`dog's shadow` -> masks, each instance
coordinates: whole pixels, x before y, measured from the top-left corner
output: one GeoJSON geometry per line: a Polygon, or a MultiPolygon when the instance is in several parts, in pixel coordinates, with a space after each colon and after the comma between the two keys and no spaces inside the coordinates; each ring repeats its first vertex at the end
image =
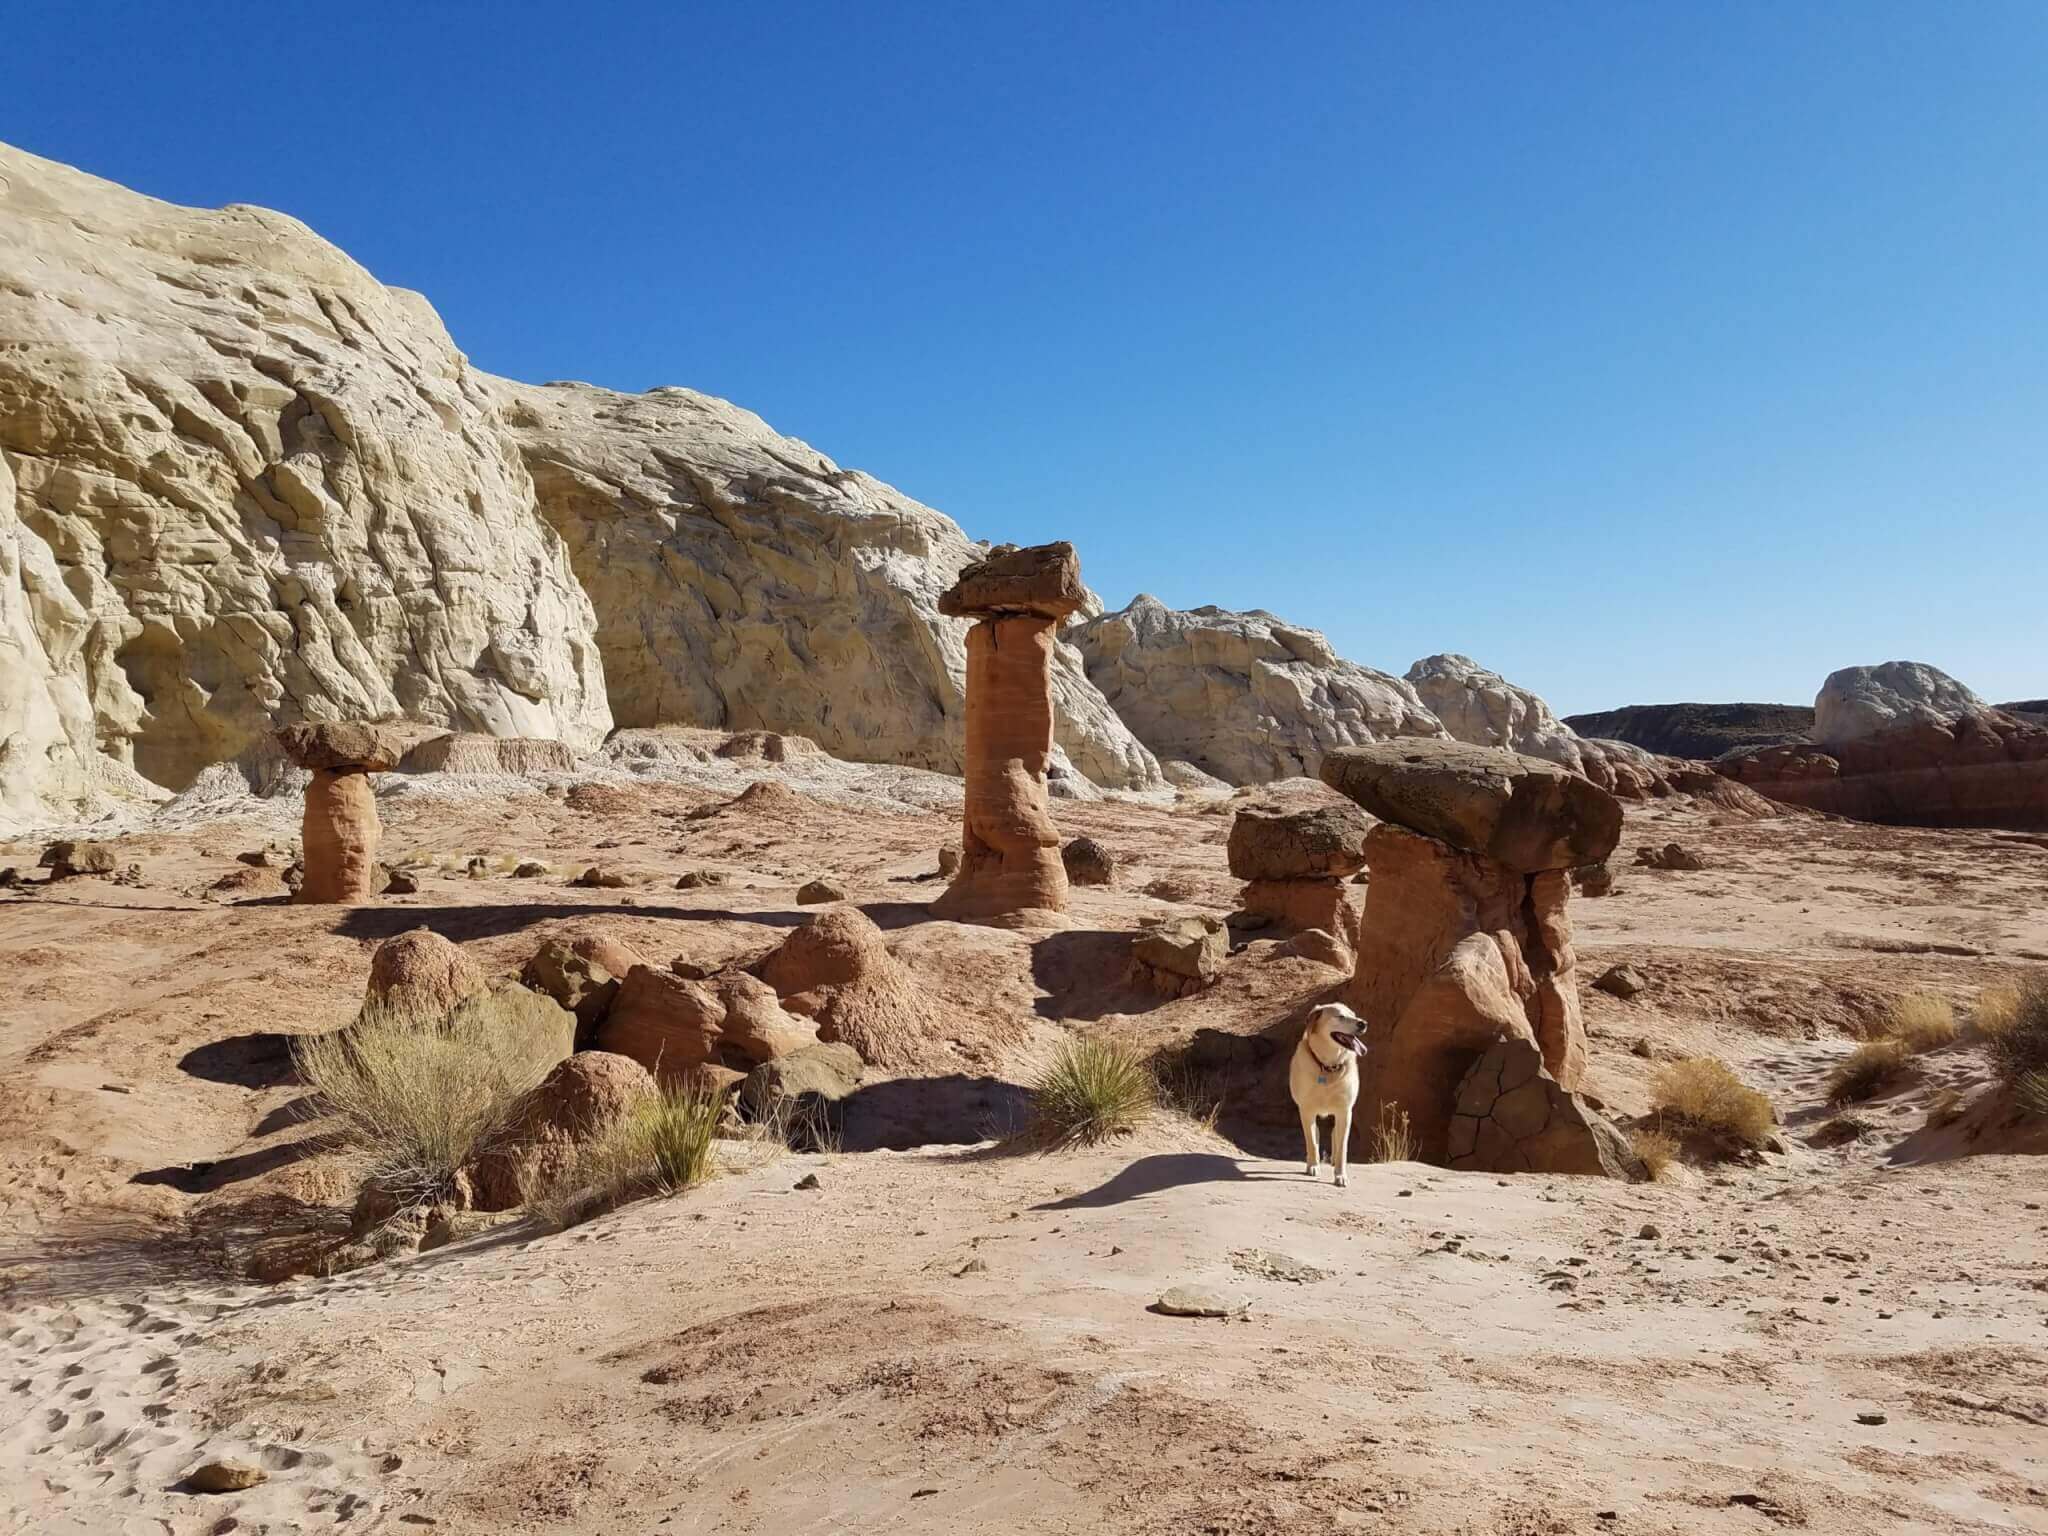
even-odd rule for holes
{"type": "Polygon", "coordinates": [[[1214,1153],[1155,1154],[1137,1159],[1095,1189],[1032,1207],[1039,1212],[1106,1208],[1185,1185],[1208,1182],[1282,1179],[1287,1176],[1277,1170],[1248,1169],[1241,1160],[1214,1153]]]}

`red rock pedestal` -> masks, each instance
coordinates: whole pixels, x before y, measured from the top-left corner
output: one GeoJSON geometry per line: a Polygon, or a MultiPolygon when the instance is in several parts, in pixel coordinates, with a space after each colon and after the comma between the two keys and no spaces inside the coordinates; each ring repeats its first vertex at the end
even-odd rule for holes
{"type": "Polygon", "coordinates": [[[1055,736],[1050,671],[1056,625],[1083,602],[1077,555],[1069,543],[1022,550],[1000,550],[968,569],[939,602],[942,614],[978,619],[968,635],[965,797],[961,864],[953,883],[931,908],[938,917],[1008,927],[1063,927],[1069,892],[1057,828],[1050,817],[1046,774],[1055,736]]]}
{"type": "MultiPolygon", "coordinates": [[[[1371,1126],[1384,1108],[1405,1111],[1421,1157],[1434,1163],[1474,1155],[1470,1133],[1453,1146],[1453,1117],[1485,1118],[1460,1102],[1475,1095],[1463,1085],[1477,1062],[1504,1041],[1526,1041],[1539,1055],[1544,1080],[1565,1096],[1577,1089],[1585,1069],[1585,1042],[1568,911],[1569,868],[1605,859],[1620,835],[1621,807],[1607,792],[1551,763],[1457,743],[1405,742],[1334,751],[1324,759],[1322,778],[1381,819],[1363,843],[1371,880],[1358,934],[1356,970],[1345,1000],[1369,1022],[1361,1123],[1371,1126]]],[[[1517,1157],[1555,1157],[1551,1171],[1585,1171],[1562,1151],[1561,1137],[1540,1138],[1517,1122],[1517,1157]]],[[[1588,1112],[1574,1104],[1558,1123],[1580,1124],[1588,1112]]]]}
{"type": "Polygon", "coordinates": [[[308,723],[284,727],[276,736],[287,757],[314,775],[307,791],[302,826],[304,880],[294,899],[299,903],[352,904],[369,900],[381,889],[377,859],[382,833],[368,774],[396,767],[405,747],[401,734],[373,724],[337,722],[308,723]]]}

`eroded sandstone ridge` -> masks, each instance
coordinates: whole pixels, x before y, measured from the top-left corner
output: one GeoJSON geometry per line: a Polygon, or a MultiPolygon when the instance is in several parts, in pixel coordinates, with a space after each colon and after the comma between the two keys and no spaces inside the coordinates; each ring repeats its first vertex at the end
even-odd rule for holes
{"type": "Polygon", "coordinates": [[[1163,762],[1182,762],[1230,783],[1241,784],[1312,775],[1325,750],[1398,737],[1441,737],[1444,729],[1407,682],[1339,657],[1322,634],[1259,611],[1238,613],[1211,606],[1177,611],[1142,593],[1121,611],[1100,615],[1074,628],[1070,636],[1085,661],[1089,678],[1140,739],[1163,762]]]}
{"type": "Polygon", "coordinates": [[[282,719],[395,717],[594,748],[610,722],[591,611],[558,540],[532,515],[532,487],[484,380],[469,367],[424,299],[386,286],[295,219],[255,207],[185,210],[1,145],[0,152],[0,612],[0,719],[11,737],[0,785],[16,801],[24,762],[38,762],[36,799],[56,810],[82,801],[95,751],[172,788],[243,750],[282,719]]]}
{"type": "Polygon", "coordinates": [[[952,885],[932,906],[939,917],[1009,926],[1038,926],[1062,923],[1070,893],[1057,830],[1048,810],[1046,772],[1053,746],[1054,708],[1051,680],[1055,627],[1085,603],[1077,552],[1064,542],[1024,549],[1003,549],[968,567],[940,600],[941,613],[976,620],[969,634],[962,861],[952,885]]]}
{"type": "Polygon", "coordinates": [[[1503,1040],[1527,1040],[1539,1051],[1546,1076],[1565,1094],[1576,1090],[1584,1071],[1585,1035],[1576,986],[1567,871],[1606,860],[1618,841],[1623,817],[1617,800],[1584,778],[1536,758],[1456,743],[1404,742],[1335,751],[1323,759],[1322,779],[1380,820],[1364,842],[1370,881],[1358,934],[1356,967],[1346,1000],[1369,1022],[1369,1052],[1362,1123],[1370,1127],[1382,1112],[1405,1112],[1422,1157],[1442,1163],[1453,1155],[1451,1132],[1461,1086],[1477,1060],[1503,1040]]]}

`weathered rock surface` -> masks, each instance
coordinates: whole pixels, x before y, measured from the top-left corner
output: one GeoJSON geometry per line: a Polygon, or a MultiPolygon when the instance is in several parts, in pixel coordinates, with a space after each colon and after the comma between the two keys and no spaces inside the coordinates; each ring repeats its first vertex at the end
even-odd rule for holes
{"type": "Polygon", "coordinates": [[[48,845],[40,856],[40,866],[49,870],[51,879],[64,879],[82,876],[113,875],[118,867],[117,853],[113,846],[96,841],[62,839],[48,845]]]}
{"type": "Polygon", "coordinates": [[[818,1039],[851,1045],[865,1062],[897,1070],[911,1070],[925,1064],[933,1047],[943,1040],[938,1016],[906,967],[890,953],[879,927],[856,907],[829,908],[795,930],[761,963],[760,974],[789,1010],[817,1022],[818,1039]]]}
{"type": "Polygon", "coordinates": [[[1365,867],[1365,840],[1371,826],[1370,819],[1352,806],[1334,805],[1295,809],[1250,805],[1236,811],[1228,837],[1227,854],[1230,872],[1240,879],[1281,881],[1316,878],[1347,878],[1365,867]]]}
{"type": "Polygon", "coordinates": [[[435,772],[522,775],[574,771],[576,756],[565,742],[515,737],[498,737],[469,732],[437,734],[407,749],[396,767],[407,773],[435,772]]]}
{"type": "Polygon", "coordinates": [[[485,990],[488,984],[483,972],[459,945],[423,926],[385,939],[373,953],[364,1001],[364,1012],[377,1012],[433,1024],[446,1019],[458,1003],[485,990]]]}
{"type": "Polygon", "coordinates": [[[1461,654],[1447,653],[1416,660],[1404,677],[1452,737],[1467,744],[1496,747],[1558,763],[1577,771],[1580,767],[1580,737],[1554,714],[1547,702],[1532,691],[1513,684],[1461,654]]]}
{"type": "Polygon", "coordinates": [[[1227,928],[1221,920],[1203,915],[1168,919],[1141,933],[1132,943],[1132,979],[1167,997],[1185,996],[1214,984],[1220,978],[1228,952],[1227,928]]]}
{"type": "Polygon", "coordinates": [[[625,945],[599,935],[549,939],[527,962],[521,973],[521,984],[545,994],[576,1017],[578,1046],[593,1042],[618,994],[622,978],[643,960],[625,945]]]}
{"type": "Polygon", "coordinates": [[[567,1057],[520,1099],[508,1117],[506,1132],[470,1168],[473,1207],[486,1212],[510,1210],[523,1203],[528,1192],[562,1176],[572,1165],[579,1148],[603,1135],[609,1126],[652,1097],[657,1087],[654,1077],[638,1061],[610,1052],[589,1049],[567,1057]]]}
{"type": "Polygon", "coordinates": [[[1720,773],[1771,800],[1876,823],[1946,827],[1995,827],[2027,831],[2048,829],[2048,728],[1989,710],[1939,722],[1917,720],[1829,748],[1789,744],[1726,757],[1714,764],[1720,773]]]}
{"type": "Polygon", "coordinates": [[[396,768],[408,750],[414,731],[403,723],[344,721],[300,722],[277,730],[275,739],[280,750],[295,766],[314,772],[380,772],[396,768]]]}
{"type": "Polygon", "coordinates": [[[1811,707],[1756,703],[1707,704],[1679,703],[1663,705],[1639,705],[1564,717],[1564,722],[1582,737],[1616,740],[1656,755],[1699,761],[1711,760],[1728,751],[1806,741],[1811,737],[1814,715],[1811,707]]]}
{"type": "MultiPolygon", "coordinates": [[[[834,756],[962,772],[968,627],[939,613],[939,597],[983,552],[946,516],[769,428],[758,416],[722,400],[675,387],[631,397],[577,383],[530,386],[493,380],[509,429],[533,478],[541,514],[561,538],[598,615],[597,632],[613,714],[627,728],[674,721],[739,730],[801,730],[834,756]]],[[[1158,765],[1088,682],[1075,651],[1054,646],[1059,745],[1080,773],[1108,788],[1159,785],[1158,765]]]]}
{"type": "Polygon", "coordinates": [[[1593,1175],[1641,1182],[1649,1173],[1622,1132],[1576,1094],[1567,1091],[1548,1073],[1536,1044],[1520,1037],[1498,1040],[1472,1066],[1458,1086],[1447,1141],[1449,1167],[1489,1172],[1593,1175]]]}
{"type": "Polygon", "coordinates": [[[1983,713],[1989,707],[1972,690],[1939,669],[1925,663],[1894,661],[1878,665],[1843,668],[1829,675],[1816,697],[1813,739],[1824,747],[1841,745],[1907,725],[1944,725],[1966,715],[1983,713]]]}
{"type": "Polygon", "coordinates": [[[610,722],[590,609],[558,541],[533,514],[531,484],[484,380],[467,366],[424,299],[384,285],[293,218],[244,205],[209,211],[172,206],[0,145],[0,336],[0,549],[0,626],[23,663],[1,667],[0,712],[24,716],[34,750],[58,749],[52,788],[66,796],[71,763],[95,749],[173,788],[242,750],[280,718],[398,716],[595,747],[610,722]],[[45,700],[22,709],[20,677],[45,700]]]}
{"type": "Polygon", "coordinates": [[[1524,874],[1602,861],[1620,836],[1622,812],[1614,797],[1573,772],[1534,758],[1452,742],[1399,742],[1334,751],[1323,758],[1322,780],[1378,818],[1400,824],[1524,874]]]}
{"type": "Polygon", "coordinates": [[[738,1090],[737,1099],[742,1114],[754,1121],[780,1121],[786,1126],[788,1143],[798,1150],[812,1150],[828,1145],[841,1126],[839,1105],[860,1086],[865,1070],[859,1053],[844,1042],[820,1042],[762,1064],[751,1071],[738,1090]]]}
{"type": "Polygon", "coordinates": [[[1054,710],[1050,669],[1054,626],[1086,600],[1073,545],[1059,543],[1023,550],[1002,550],[965,570],[958,584],[941,596],[942,612],[977,618],[969,636],[962,864],[948,889],[932,904],[933,915],[954,920],[1009,926],[1056,926],[1063,922],[1069,890],[1057,828],[1050,817],[1046,776],[1053,744],[1054,710]]]}
{"type": "Polygon", "coordinates": [[[1117,866],[1114,856],[1094,838],[1084,836],[1071,839],[1061,849],[1062,862],[1071,885],[1106,886],[1113,883],[1117,866]]]}
{"type": "Polygon", "coordinates": [[[1406,681],[1340,658],[1322,635],[1261,612],[1236,613],[1213,607],[1176,611],[1143,594],[1123,610],[1090,619],[1066,632],[1086,662],[1088,679],[1157,758],[1177,760],[1233,785],[1315,774],[1324,751],[1393,737],[1441,737],[1443,728],[1406,681]]]}
{"type": "Polygon", "coordinates": [[[599,1048],[633,1058],[666,1083],[681,1081],[690,1070],[709,1063],[743,1073],[759,1064],[816,1042],[819,1032],[810,1020],[785,1011],[771,988],[749,974],[722,975],[696,982],[647,965],[636,965],[628,971],[595,1038],[599,1048]]]}

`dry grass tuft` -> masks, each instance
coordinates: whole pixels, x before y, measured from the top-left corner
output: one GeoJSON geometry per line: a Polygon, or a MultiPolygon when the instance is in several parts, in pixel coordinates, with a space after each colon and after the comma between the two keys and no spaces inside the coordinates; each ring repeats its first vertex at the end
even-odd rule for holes
{"type": "Polygon", "coordinates": [[[1911,1054],[1920,1054],[1953,1043],[1960,1033],[1953,1007],[1947,999],[1930,993],[1913,993],[1898,999],[1893,1005],[1883,1027],[1882,1034],[1887,1039],[1897,1041],[1911,1054]]]}
{"type": "Polygon", "coordinates": [[[1924,1124],[1930,1128],[1939,1129],[1954,1123],[1961,1118],[1966,1105],[1965,1096],[1956,1088],[1945,1088],[1939,1092],[1929,1104],[1924,1124]]]}
{"type": "Polygon", "coordinates": [[[557,1230],[584,1221],[634,1199],[678,1193],[706,1179],[713,1170],[715,1137],[724,1113],[724,1093],[693,1086],[664,1090],[610,1124],[600,1136],[578,1147],[572,1159],[538,1186],[523,1191],[527,1208],[557,1230]]]}
{"type": "Polygon", "coordinates": [[[1201,1130],[1214,1132],[1225,1098],[1217,1083],[1217,1073],[1196,1068],[1184,1052],[1163,1053],[1152,1061],[1151,1068],[1157,1088],[1158,1104],[1161,1109],[1183,1117],[1201,1130]]]}
{"type": "Polygon", "coordinates": [[[1407,1162],[1416,1160],[1417,1142],[1412,1130],[1408,1113],[1404,1108],[1390,1104],[1381,1104],[1376,1122],[1367,1132],[1365,1161],[1373,1163],[1407,1162]]]}
{"type": "Polygon", "coordinates": [[[1148,1117],[1158,1102],[1158,1086],[1147,1066],[1132,1052],[1112,1042],[1084,1038],[1067,1040],[1033,1089],[1037,1130],[1058,1145],[1089,1145],[1132,1131],[1148,1117]]]}
{"type": "Polygon", "coordinates": [[[1653,1107],[1661,1115],[1701,1129],[1724,1133],[1751,1148],[1763,1146],[1774,1131],[1776,1115],[1767,1097],[1744,1084],[1725,1063],[1716,1058],[1700,1057],[1677,1061],[1660,1068],[1653,1081],[1653,1107]]]}
{"type": "Polygon", "coordinates": [[[347,1029],[294,1040],[293,1057],[300,1078],[312,1092],[318,1111],[337,1119],[342,1143],[362,1165],[365,1179],[406,1205],[426,1205],[453,1197],[457,1172],[504,1133],[510,1107],[568,1052],[569,1041],[560,1031],[537,1026],[533,1013],[517,1009],[495,992],[469,998],[444,1020],[385,1010],[367,1010],[347,1029]]]}
{"type": "Polygon", "coordinates": [[[1990,1041],[2000,1039],[2012,1031],[2018,1019],[2021,999],[2020,987],[2009,983],[1984,987],[1979,993],[1972,1010],[1971,1025],[1973,1034],[1981,1040],[1990,1041]]]}
{"type": "Polygon", "coordinates": [[[1912,1051],[1906,1040],[1887,1038],[1863,1044],[1840,1060],[1830,1072],[1826,1082],[1826,1102],[1836,1105],[1867,1100],[1903,1079],[1912,1069],[1912,1051]]]}
{"type": "Polygon", "coordinates": [[[2014,1090],[2022,1107],[2034,1114],[2048,1116],[2048,977],[2031,977],[2018,988],[2011,1018],[2001,1031],[1986,1038],[1993,1069],[2002,1081],[2014,1090]]]}
{"type": "Polygon", "coordinates": [[[1680,1147],[1674,1138],[1660,1130],[1638,1128],[1630,1132],[1630,1142],[1635,1153],[1645,1165],[1651,1182],[1665,1182],[1668,1173],[1679,1161],[1680,1147]]]}

